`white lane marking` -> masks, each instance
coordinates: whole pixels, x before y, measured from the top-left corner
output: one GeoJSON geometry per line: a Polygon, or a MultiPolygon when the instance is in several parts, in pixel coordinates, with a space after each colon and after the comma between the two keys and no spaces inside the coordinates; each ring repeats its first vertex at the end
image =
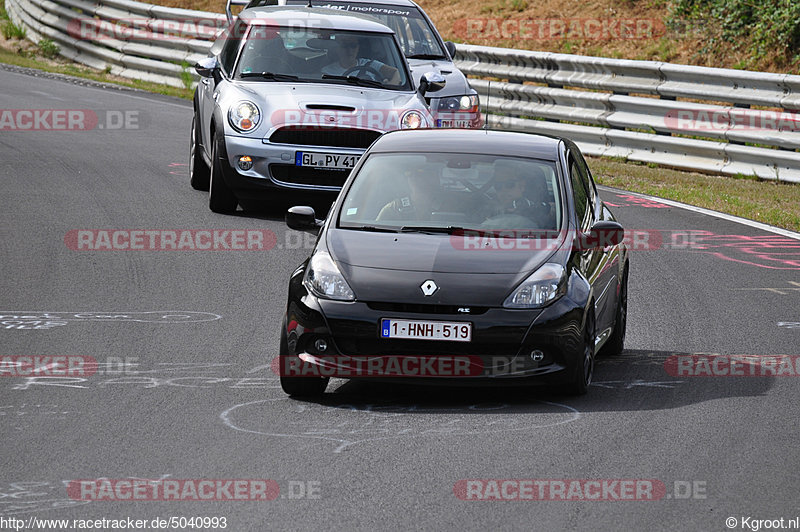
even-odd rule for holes
{"type": "Polygon", "coordinates": [[[758,229],[794,239],[800,240],[800,233],[795,232],[763,223],[716,211],[654,196],[598,185],[598,189],[602,189],[612,193],[625,192],[623,193],[662,203],[669,206],[679,208],[690,211],[749,226],[758,229]]]}

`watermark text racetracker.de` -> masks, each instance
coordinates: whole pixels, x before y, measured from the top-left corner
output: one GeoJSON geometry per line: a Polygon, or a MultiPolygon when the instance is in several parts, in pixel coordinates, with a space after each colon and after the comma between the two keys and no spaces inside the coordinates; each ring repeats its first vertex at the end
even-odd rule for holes
{"type": "Polygon", "coordinates": [[[666,499],[702,500],[707,498],[707,482],[702,480],[677,480],[672,483],[672,492],[668,490],[667,483],[657,479],[507,479],[463,479],[456,482],[453,488],[454,495],[460,500],[469,501],[655,501],[666,499]]]}
{"type": "Polygon", "coordinates": [[[49,131],[66,132],[99,130],[110,131],[133,130],[145,129],[149,123],[149,116],[141,110],[127,110],[57,109],[0,109],[0,131],[49,131]]]}
{"type": "Polygon", "coordinates": [[[677,377],[800,377],[800,355],[751,355],[693,354],[673,354],[664,361],[664,368],[667,374],[677,377]]]}
{"type": "Polygon", "coordinates": [[[598,41],[652,39],[659,38],[665,35],[666,27],[662,20],[650,18],[544,18],[540,19],[506,18],[494,17],[496,18],[466,18],[457,20],[453,27],[454,35],[469,42],[476,39],[493,40],[540,41],[569,39],[574,40],[594,40],[598,41]]]}

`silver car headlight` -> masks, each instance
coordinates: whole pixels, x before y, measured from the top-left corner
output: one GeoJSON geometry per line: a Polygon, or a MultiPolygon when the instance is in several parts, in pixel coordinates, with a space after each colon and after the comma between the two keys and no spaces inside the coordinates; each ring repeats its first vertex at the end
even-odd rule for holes
{"type": "Polygon", "coordinates": [[[323,298],[344,301],[351,301],[355,300],[355,295],[328,253],[324,251],[317,251],[312,257],[307,268],[303,281],[304,286],[311,292],[317,296],[323,298]]]}
{"type": "Polygon", "coordinates": [[[229,110],[228,117],[230,125],[238,131],[246,133],[254,130],[259,125],[261,118],[261,111],[255,103],[248,101],[240,101],[233,105],[229,110]]]}
{"type": "Polygon", "coordinates": [[[426,123],[425,117],[419,111],[413,110],[408,111],[402,116],[400,124],[401,129],[415,129],[425,127],[426,123]]]}
{"type": "Polygon", "coordinates": [[[541,308],[555,301],[566,293],[567,282],[565,270],[560,264],[546,263],[534,272],[513,291],[506,299],[502,305],[506,308],[527,309],[525,308],[541,308]]]}

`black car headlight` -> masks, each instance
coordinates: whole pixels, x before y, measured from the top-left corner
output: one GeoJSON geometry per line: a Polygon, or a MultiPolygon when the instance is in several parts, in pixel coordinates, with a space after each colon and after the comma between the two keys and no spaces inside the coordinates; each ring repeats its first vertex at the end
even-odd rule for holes
{"type": "Polygon", "coordinates": [[[261,118],[260,110],[255,103],[248,101],[240,101],[233,105],[229,110],[228,116],[229,122],[233,128],[240,132],[248,133],[254,130],[260,122],[261,118]]]}
{"type": "Polygon", "coordinates": [[[324,251],[317,251],[312,257],[307,267],[303,281],[304,286],[315,295],[322,298],[344,301],[351,301],[355,300],[355,295],[336,265],[328,253],[324,251]]]}
{"type": "Polygon", "coordinates": [[[534,272],[513,291],[506,299],[502,305],[506,308],[522,309],[535,308],[540,308],[548,305],[562,296],[566,293],[567,283],[565,270],[561,265],[553,263],[546,263],[534,272]]]}
{"type": "Polygon", "coordinates": [[[477,112],[479,105],[479,99],[477,95],[462,95],[464,96],[459,96],[443,98],[439,101],[438,107],[438,111],[451,112],[464,112],[473,113],[477,112]]]}

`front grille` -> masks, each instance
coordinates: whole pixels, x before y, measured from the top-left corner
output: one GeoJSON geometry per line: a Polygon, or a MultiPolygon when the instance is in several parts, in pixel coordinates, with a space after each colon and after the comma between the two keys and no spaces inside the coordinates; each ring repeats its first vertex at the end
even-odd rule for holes
{"type": "Polygon", "coordinates": [[[350,128],[342,129],[336,128],[312,127],[287,127],[276,130],[268,139],[273,143],[320,146],[347,148],[360,148],[365,149],[382,134],[376,131],[350,128]]]}
{"type": "Polygon", "coordinates": [[[518,353],[520,346],[516,344],[509,344],[465,342],[449,342],[425,340],[362,338],[345,337],[334,335],[335,344],[345,355],[354,356],[402,355],[417,356],[469,356],[492,357],[500,356],[507,357],[513,357],[518,353]]]}
{"type": "Polygon", "coordinates": [[[349,176],[350,170],[321,169],[285,164],[270,164],[269,169],[273,178],[279,181],[287,183],[320,186],[330,186],[341,187],[349,176]]]}
{"type": "Polygon", "coordinates": [[[397,312],[427,314],[451,314],[461,316],[479,315],[485,313],[489,307],[471,307],[451,305],[419,304],[398,303],[376,302],[367,302],[366,304],[370,309],[385,312],[397,312]],[[468,308],[468,312],[463,311],[468,308]]]}

